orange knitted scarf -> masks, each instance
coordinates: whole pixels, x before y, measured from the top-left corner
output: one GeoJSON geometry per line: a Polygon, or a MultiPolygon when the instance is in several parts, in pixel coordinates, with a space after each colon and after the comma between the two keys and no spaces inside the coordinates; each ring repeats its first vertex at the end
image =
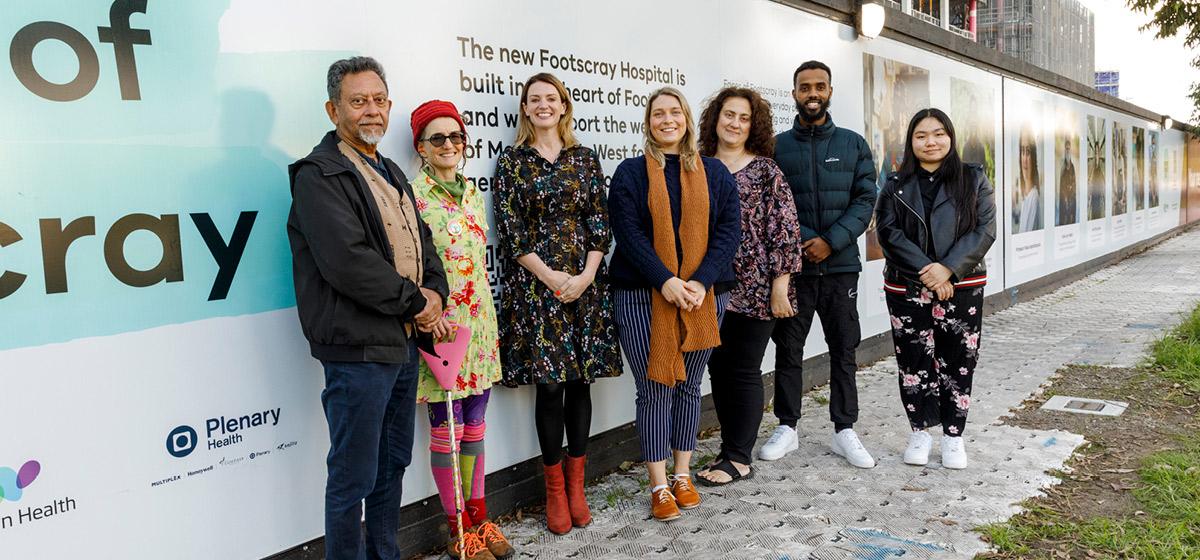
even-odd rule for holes
{"type": "MultiPolygon", "coordinates": [[[[653,245],[657,255],[669,270],[685,281],[694,274],[707,252],[709,219],[709,195],[706,174],[702,165],[692,172],[681,164],[681,219],[679,228],[680,244],[682,248],[682,266],[678,257],[675,231],[663,167],[653,157],[645,157],[649,181],[648,202],[653,228],[653,245]]],[[[647,372],[649,380],[671,387],[687,379],[682,353],[714,348],[720,344],[715,299],[710,288],[699,308],[693,311],[685,312],[670,302],[657,290],[653,290],[651,312],[650,339],[647,372]]]]}

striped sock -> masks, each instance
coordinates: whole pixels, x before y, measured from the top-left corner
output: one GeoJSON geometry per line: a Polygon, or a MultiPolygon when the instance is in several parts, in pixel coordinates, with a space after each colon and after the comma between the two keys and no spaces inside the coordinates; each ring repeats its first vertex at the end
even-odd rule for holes
{"type": "MultiPolygon", "coordinates": [[[[449,516],[453,517],[456,511],[455,494],[455,488],[452,456],[448,453],[431,452],[431,469],[434,480],[439,492],[439,498],[445,513],[449,516]]],[[[471,524],[468,519],[464,517],[464,528],[469,527],[471,524]]]]}
{"type": "Polygon", "coordinates": [[[485,471],[484,462],[484,441],[479,441],[462,443],[460,457],[460,474],[462,482],[463,494],[468,500],[483,498],[485,485],[484,480],[485,471]]]}

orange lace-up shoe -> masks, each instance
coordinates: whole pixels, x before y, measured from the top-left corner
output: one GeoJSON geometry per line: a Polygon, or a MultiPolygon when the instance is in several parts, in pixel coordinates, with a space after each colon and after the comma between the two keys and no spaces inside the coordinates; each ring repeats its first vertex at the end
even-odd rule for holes
{"type": "Polygon", "coordinates": [[[462,550],[459,550],[459,542],[456,535],[451,537],[448,547],[447,553],[453,558],[459,560],[496,560],[495,556],[491,553],[483,541],[478,534],[472,531],[464,531],[462,546],[462,550]]]}
{"type": "Polygon", "coordinates": [[[477,527],[477,534],[494,557],[498,560],[505,560],[511,557],[515,551],[497,525],[490,521],[485,521],[477,527]]]}
{"type": "Polygon", "coordinates": [[[685,510],[694,508],[699,506],[701,502],[701,497],[692,483],[689,474],[676,475],[669,476],[671,493],[675,496],[675,500],[678,507],[685,510]]]}
{"type": "Polygon", "coordinates": [[[662,488],[656,491],[652,491],[651,498],[651,512],[654,518],[661,521],[668,521],[680,518],[682,514],[676,504],[675,498],[668,488],[662,488]]]}

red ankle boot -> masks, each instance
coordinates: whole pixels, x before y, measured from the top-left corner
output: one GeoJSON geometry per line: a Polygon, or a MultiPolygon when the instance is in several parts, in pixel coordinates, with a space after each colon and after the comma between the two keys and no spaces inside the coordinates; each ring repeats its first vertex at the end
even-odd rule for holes
{"type": "Polygon", "coordinates": [[[546,517],[548,529],[553,533],[561,535],[569,532],[572,526],[572,522],[569,510],[568,500],[565,489],[564,475],[561,462],[551,465],[544,465],[544,472],[546,495],[546,517]]]}
{"type": "Polygon", "coordinates": [[[565,471],[567,494],[570,515],[573,526],[582,528],[588,526],[592,521],[590,510],[586,500],[585,487],[585,476],[586,456],[572,457],[568,455],[565,462],[565,471]]]}

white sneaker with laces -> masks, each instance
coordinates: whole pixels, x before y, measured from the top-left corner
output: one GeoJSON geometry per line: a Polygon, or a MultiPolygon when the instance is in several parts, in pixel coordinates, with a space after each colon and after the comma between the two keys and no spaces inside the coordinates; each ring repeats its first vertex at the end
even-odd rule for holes
{"type": "Polygon", "coordinates": [[[862,444],[857,435],[853,429],[845,429],[834,434],[832,439],[831,446],[833,452],[845,458],[854,466],[860,468],[873,468],[876,462],[862,444]]]}
{"type": "Polygon", "coordinates": [[[798,449],[798,435],[795,429],[785,425],[779,425],[767,441],[760,449],[758,455],[760,460],[769,461],[773,461],[781,458],[792,451],[798,449]]]}
{"type": "Polygon", "coordinates": [[[943,435],[941,445],[942,463],[943,467],[950,469],[965,469],[968,463],[963,438],[943,435]]]}
{"type": "Polygon", "coordinates": [[[932,445],[932,437],[926,430],[917,430],[912,432],[909,438],[907,447],[903,455],[903,462],[910,465],[922,466],[927,465],[932,445]]]}

